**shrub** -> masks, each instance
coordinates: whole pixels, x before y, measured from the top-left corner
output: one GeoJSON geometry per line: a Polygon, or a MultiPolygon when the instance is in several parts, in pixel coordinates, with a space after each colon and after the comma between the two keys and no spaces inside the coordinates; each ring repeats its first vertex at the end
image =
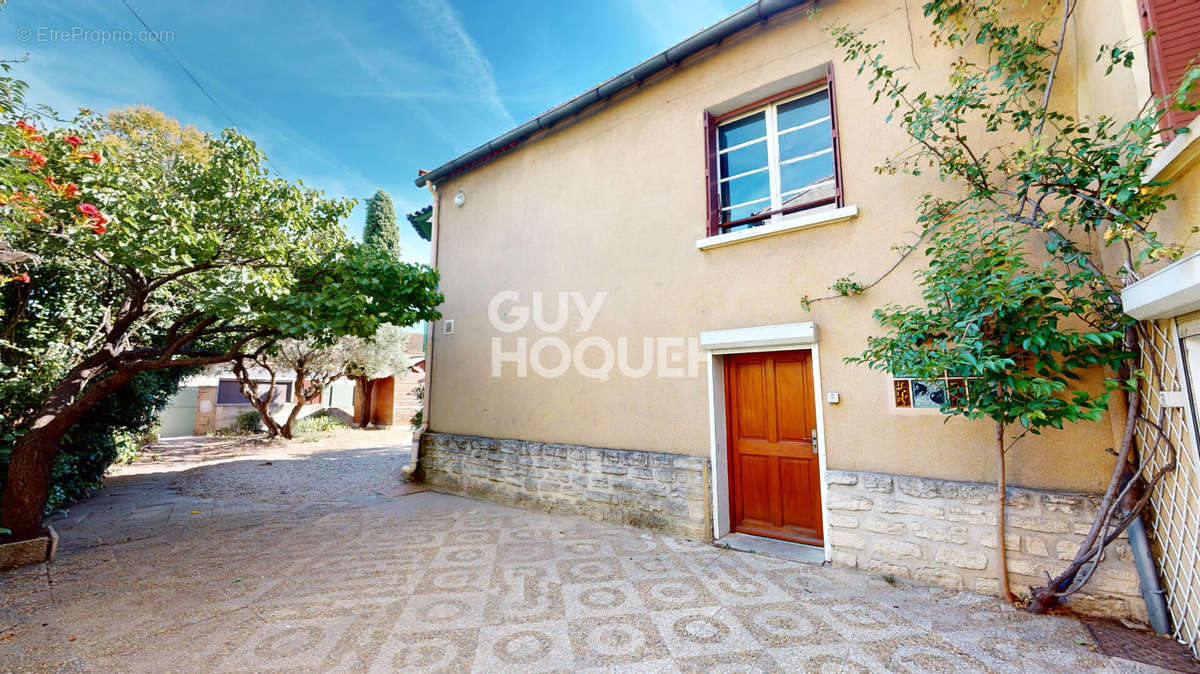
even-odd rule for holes
{"type": "Polygon", "coordinates": [[[296,420],[294,424],[293,432],[295,439],[306,441],[312,441],[349,427],[346,423],[328,415],[315,414],[296,420]]]}
{"type": "Polygon", "coordinates": [[[260,430],[262,425],[261,417],[259,411],[248,411],[237,415],[233,428],[238,432],[244,434],[248,434],[256,432],[260,430]]]}

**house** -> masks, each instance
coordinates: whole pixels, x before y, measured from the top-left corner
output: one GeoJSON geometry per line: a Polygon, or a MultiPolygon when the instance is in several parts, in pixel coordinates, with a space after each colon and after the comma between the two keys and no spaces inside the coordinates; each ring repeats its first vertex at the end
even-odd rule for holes
{"type": "MultiPolygon", "coordinates": [[[[1114,465],[1103,449],[1118,444],[1120,430],[1109,419],[1022,439],[1009,453],[1009,537],[1000,543],[995,536],[993,426],[940,415],[939,398],[969,383],[953,377],[926,383],[844,363],[879,332],[872,309],[918,299],[912,258],[867,294],[804,306],[803,295],[819,296],[840,277],[873,278],[897,260],[892,245],[910,242],[916,204],[922,193],[944,189],[935,177],[879,176],[873,168],[909,144],[823,29],[835,21],[866,29],[890,62],[908,64],[915,85],[938,88],[949,74],[945,48],[932,45],[919,7],[859,0],[813,3],[762,0],[622,74],[417,179],[433,191],[432,246],[447,302],[432,329],[425,425],[420,437],[420,470],[433,488],[560,512],[569,512],[706,539],[748,534],[808,545],[834,565],[994,594],[998,544],[1008,547],[1010,578],[1017,589],[1040,584],[1074,555],[1114,465]]],[[[1165,7],[1167,0],[1078,3],[1069,34],[1081,55],[1063,63],[1058,92],[1083,115],[1136,113],[1165,69],[1161,62],[1198,31],[1192,3],[1169,14],[1187,30],[1161,31],[1146,49],[1139,7],[1165,7]],[[1123,38],[1136,47],[1137,66],[1107,78],[1088,53],[1123,38]]],[[[1172,611],[1180,637],[1196,644],[1200,597],[1196,582],[1197,481],[1181,472],[1177,521],[1184,538],[1158,535],[1156,545],[1184,548],[1172,611]]],[[[1123,616],[1146,615],[1128,544],[1118,541],[1101,564],[1091,587],[1071,602],[1079,610],[1123,616]]],[[[1167,232],[1186,230],[1200,215],[1194,148],[1185,137],[1174,161],[1180,197],[1161,218],[1167,232]]],[[[1173,387],[1184,445],[1195,470],[1194,397],[1173,387]]],[[[1163,348],[1172,349],[1179,333],[1168,331],[1163,348]]],[[[1195,284],[1200,273],[1187,266],[1182,273],[1195,284]]]]}
{"type": "MultiPolygon", "coordinates": [[[[160,434],[164,437],[203,435],[215,430],[232,427],[238,415],[256,410],[242,393],[239,381],[231,368],[213,367],[200,374],[187,378],[159,416],[160,434]]],[[[417,393],[424,381],[424,335],[417,333],[409,333],[403,350],[416,365],[403,373],[373,381],[371,412],[371,423],[380,426],[407,424],[421,406],[417,393]]],[[[300,413],[301,418],[323,409],[335,408],[343,412],[346,420],[361,421],[363,394],[353,380],[341,377],[325,388],[320,395],[307,401],[300,413]]],[[[272,406],[272,416],[281,423],[285,421],[297,397],[294,372],[281,368],[275,374],[275,394],[272,406]]],[[[257,383],[260,395],[265,396],[270,386],[271,374],[263,368],[251,368],[250,373],[257,383]]]]}
{"type": "MultiPolygon", "coordinates": [[[[216,368],[187,378],[159,416],[160,436],[165,437],[204,435],[214,430],[234,427],[237,416],[243,413],[256,411],[242,392],[239,380],[230,369],[216,368]]],[[[322,391],[318,398],[308,400],[299,414],[304,417],[322,409],[338,408],[348,416],[354,414],[355,386],[353,382],[339,379],[322,391]]],[[[294,378],[290,373],[276,373],[275,392],[271,410],[273,418],[282,423],[291,411],[297,396],[294,378]]],[[[266,396],[270,386],[270,374],[261,369],[251,369],[251,375],[255,378],[260,395],[266,396]]]]}

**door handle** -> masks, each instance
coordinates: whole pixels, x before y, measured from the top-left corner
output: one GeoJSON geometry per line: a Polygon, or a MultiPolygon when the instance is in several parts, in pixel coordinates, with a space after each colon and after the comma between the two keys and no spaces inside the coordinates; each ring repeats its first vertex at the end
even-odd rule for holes
{"type": "Polygon", "coordinates": [[[812,453],[815,455],[819,454],[818,445],[817,429],[812,429],[810,434],[810,438],[812,449],[812,453]]]}

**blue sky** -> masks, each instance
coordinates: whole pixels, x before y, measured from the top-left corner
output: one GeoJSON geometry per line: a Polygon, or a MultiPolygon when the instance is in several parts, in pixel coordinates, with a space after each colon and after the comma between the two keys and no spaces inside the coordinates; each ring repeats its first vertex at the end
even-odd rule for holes
{"type": "MultiPolygon", "coordinates": [[[[396,204],[406,259],[428,261],[428,247],[413,234],[401,214],[429,204],[428,192],[412,183],[418,168],[431,169],[618,73],[745,5],[748,0],[646,0],[489,2],[482,0],[396,0],[391,2],[127,0],[152,29],[171,33],[163,40],[245,133],[258,142],[284,177],[318,187],[332,196],[369,197],[378,187],[390,192],[396,204]]],[[[81,106],[102,110],[144,103],[211,133],[231,124],[156,43],[137,40],[141,26],[121,1],[12,0],[0,8],[0,59],[30,57],[12,73],[30,83],[30,99],[69,114],[81,106]],[[101,43],[99,31],[132,31],[133,40],[101,43]]],[[[363,209],[361,203],[346,224],[353,234],[361,233],[363,209]]]]}

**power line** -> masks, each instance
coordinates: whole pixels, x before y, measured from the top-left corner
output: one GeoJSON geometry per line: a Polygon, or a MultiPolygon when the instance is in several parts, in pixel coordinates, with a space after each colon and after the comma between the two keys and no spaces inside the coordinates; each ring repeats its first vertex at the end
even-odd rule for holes
{"type": "MultiPolygon", "coordinates": [[[[229,122],[235,128],[240,126],[216,99],[199,81],[180,59],[158,38],[158,33],[152,29],[148,25],[129,3],[128,0],[121,1],[134,17],[145,29],[153,41],[158,44],[186,75],[197,88],[201,91],[229,122]]],[[[276,167],[269,157],[265,157],[267,163],[281,178],[284,174],[276,167]]]]}

